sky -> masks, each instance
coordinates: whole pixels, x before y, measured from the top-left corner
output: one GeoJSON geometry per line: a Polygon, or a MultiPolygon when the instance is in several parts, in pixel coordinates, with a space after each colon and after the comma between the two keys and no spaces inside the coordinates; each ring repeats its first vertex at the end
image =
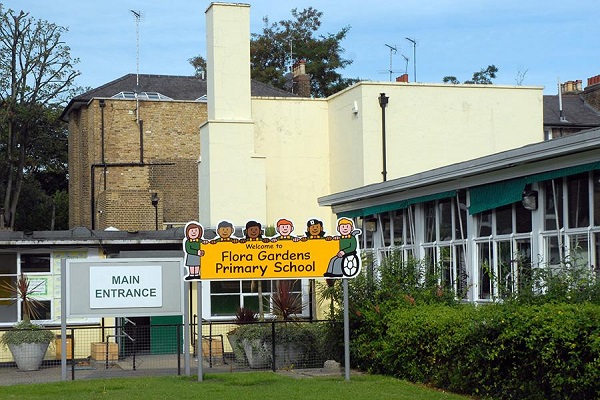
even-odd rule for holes
{"type": "MultiPolygon", "coordinates": [[[[341,44],[345,51],[342,56],[353,61],[351,65],[339,71],[343,77],[375,81],[389,81],[391,69],[393,78],[407,72],[410,80],[423,83],[441,83],[444,76],[454,76],[460,81],[471,79],[473,73],[493,64],[499,69],[494,84],[507,85],[544,86],[544,94],[557,94],[557,81],[582,80],[585,88],[588,78],[600,74],[600,26],[597,15],[598,0],[442,0],[358,0],[329,1],[250,0],[245,3],[250,4],[251,33],[260,33],[265,15],[273,22],[292,18],[291,10],[312,7],[323,13],[320,34],[335,33],[348,26],[350,30],[341,44]],[[405,38],[415,39],[416,45],[405,38]]],[[[189,0],[0,0],[5,8],[28,11],[31,16],[69,29],[61,38],[71,49],[71,56],[80,60],[75,68],[82,73],[74,83],[84,88],[94,88],[137,71],[137,27],[139,26],[139,74],[194,75],[194,70],[187,60],[198,55],[206,56],[205,12],[211,1],[189,0]],[[139,24],[130,10],[141,11],[139,24]]]]}

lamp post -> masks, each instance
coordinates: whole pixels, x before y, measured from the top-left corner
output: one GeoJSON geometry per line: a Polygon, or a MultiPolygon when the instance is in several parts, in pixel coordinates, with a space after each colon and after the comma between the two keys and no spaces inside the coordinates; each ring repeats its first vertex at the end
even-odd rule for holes
{"type": "Polygon", "coordinates": [[[158,210],[157,206],[159,201],[158,193],[154,192],[153,192],[151,196],[151,203],[152,205],[155,209],[155,230],[158,230],[158,210]]]}
{"type": "Polygon", "coordinates": [[[383,181],[385,182],[387,178],[386,159],[386,134],[385,113],[385,109],[388,103],[389,97],[386,96],[385,93],[380,93],[379,99],[379,103],[382,111],[382,153],[383,169],[382,173],[383,177],[383,181]]]}

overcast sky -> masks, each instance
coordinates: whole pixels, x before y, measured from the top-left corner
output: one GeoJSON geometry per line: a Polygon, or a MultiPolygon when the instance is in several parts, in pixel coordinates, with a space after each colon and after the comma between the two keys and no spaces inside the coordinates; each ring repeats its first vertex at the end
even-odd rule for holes
{"type": "MultiPolygon", "coordinates": [[[[407,37],[416,39],[416,74],[418,82],[441,83],[444,76],[452,75],[463,81],[471,78],[474,72],[493,64],[500,68],[495,84],[511,85],[544,86],[544,94],[557,94],[557,81],[581,79],[585,88],[588,78],[600,74],[600,27],[598,21],[598,0],[574,0],[567,2],[560,0],[376,0],[312,1],[248,1],[251,6],[251,32],[260,33],[265,15],[273,22],[291,18],[291,9],[313,7],[322,12],[322,33],[336,33],[345,26],[350,26],[350,30],[342,45],[345,50],[344,57],[353,60],[353,64],[340,72],[344,77],[378,81],[390,81],[390,54],[394,77],[408,71],[410,82],[414,80],[414,47],[407,37]],[[396,53],[386,45],[396,48],[396,53]]],[[[193,75],[194,71],[188,61],[193,56],[206,54],[205,11],[211,2],[194,0],[106,0],[100,1],[76,0],[0,0],[5,8],[28,11],[32,17],[49,21],[70,29],[63,37],[73,56],[81,61],[76,67],[81,73],[76,82],[81,87],[97,87],[136,70],[136,21],[130,10],[141,11],[142,15],[139,25],[140,48],[139,73],[171,75],[193,75]]]]}

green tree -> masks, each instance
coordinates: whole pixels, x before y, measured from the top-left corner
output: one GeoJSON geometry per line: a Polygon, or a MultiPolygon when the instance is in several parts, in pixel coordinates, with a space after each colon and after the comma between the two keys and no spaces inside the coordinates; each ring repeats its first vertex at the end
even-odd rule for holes
{"type": "Polygon", "coordinates": [[[63,107],[45,108],[41,113],[36,123],[35,132],[30,133],[33,138],[30,146],[27,151],[24,175],[20,198],[16,211],[14,230],[68,230],[68,133],[67,126],[59,118],[63,107]]]}
{"type": "Polygon", "coordinates": [[[312,76],[311,83],[312,95],[319,97],[325,97],[335,93],[358,80],[343,78],[338,70],[343,69],[352,63],[352,60],[342,58],[343,49],[341,43],[349,31],[349,26],[344,27],[337,33],[317,36],[317,32],[321,26],[321,20],[323,13],[310,7],[300,11],[296,8],[291,11],[293,19],[283,20],[276,23],[270,23],[268,17],[263,17],[264,25],[261,34],[252,34],[251,51],[252,78],[285,89],[288,79],[286,75],[289,71],[290,57],[294,61],[305,60],[307,73],[312,76]]]}
{"type": "Polygon", "coordinates": [[[198,77],[202,76],[206,77],[206,72],[207,64],[205,59],[201,56],[197,56],[189,59],[188,61],[194,68],[195,72],[195,76],[199,76],[198,77]]]}
{"type": "MultiPolygon", "coordinates": [[[[343,89],[358,81],[357,79],[344,78],[338,71],[350,65],[353,61],[342,57],[344,50],[341,43],[349,31],[349,26],[343,27],[338,33],[318,34],[321,24],[323,13],[311,7],[299,11],[295,8],[291,10],[292,19],[271,23],[268,17],[263,17],[264,25],[261,33],[253,33],[250,44],[251,60],[251,78],[286,90],[290,90],[290,64],[302,60],[306,61],[306,71],[311,77],[311,94],[317,97],[326,97],[343,89]]],[[[188,60],[194,68],[198,77],[206,69],[206,61],[201,55],[188,60]]]]}
{"type": "MultiPolygon", "coordinates": [[[[477,72],[473,73],[472,79],[464,81],[464,84],[493,84],[492,80],[496,78],[496,75],[499,69],[494,65],[488,65],[488,67],[477,72]]],[[[443,79],[443,83],[460,84],[460,81],[454,76],[445,76],[443,79]]]]}
{"type": "MultiPolygon", "coordinates": [[[[25,181],[42,177],[47,180],[53,175],[66,176],[66,132],[58,118],[64,101],[75,93],[74,80],[80,73],[73,69],[78,60],[70,57],[70,48],[61,41],[61,35],[68,30],[43,20],[36,20],[23,11],[16,13],[12,9],[4,10],[0,4],[0,190],[5,226],[15,228],[19,202],[25,181]]],[[[48,195],[53,197],[56,191],[64,190],[60,184],[47,182],[43,185],[40,181],[40,186],[53,186],[56,190],[48,195]]]]}

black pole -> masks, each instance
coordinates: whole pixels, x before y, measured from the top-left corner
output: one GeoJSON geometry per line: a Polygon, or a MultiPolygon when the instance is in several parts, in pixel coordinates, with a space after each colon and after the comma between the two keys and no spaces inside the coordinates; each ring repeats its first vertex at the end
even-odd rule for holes
{"type": "Polygon", "coordinates": [[[157,206],[159,201],[158,193],[154,192],[151,196],[151,203],[152,205],[155,209],[155,230],[158,230],[158,210],[157,206]]]}
{"type": "Polygon", "coordinates": [[[379,99],[379,103],[382,110],[382,153],[383,169],[382,173],[384,183],[387,179],[387,175],[386,154],[386,132],[385,113],[385,109],[388,103],[389,97],[386,96],[385,93],[380,93],[379,99]]]}
{"type": "Polygon", "coordinates": [[[158,230],[158,211],[157,206],[153,207],[155,208],[155,230],[158,230]]]}
{"type": "Polygon", "coordinates": [[[272,341],[271,345],[272,361],[272,371],[276,373],[276,340],[275,321],[271,321],[271,337],[272,341]]]}

